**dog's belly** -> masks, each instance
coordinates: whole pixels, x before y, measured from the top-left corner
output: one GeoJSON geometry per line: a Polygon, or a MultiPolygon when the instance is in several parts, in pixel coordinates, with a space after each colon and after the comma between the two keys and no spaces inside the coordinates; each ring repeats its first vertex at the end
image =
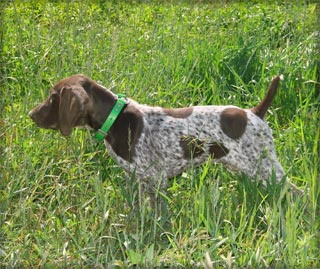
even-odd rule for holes
{"type": "Polygon", "coordinates": [[[114,152],[111,146],[106,141],[105,144],[110,156],[130,175],[134,175],[142,179],[155,178],[168,179],[178,175],[185,171],[189,168],[198,166],[205,162],[208,159],[209,155],[205,152],[199,156],[195,157],[185,158],[183,150],[176,141],[168,141],[161,143],[150,143],[146,148],[146,140],[142,138],[141,140],[145,143],[137,143],[135,147],[135,153],[130,162],[122,158],[114,152]],[[168,147],[170,143],[172,147],[168,147]]]}

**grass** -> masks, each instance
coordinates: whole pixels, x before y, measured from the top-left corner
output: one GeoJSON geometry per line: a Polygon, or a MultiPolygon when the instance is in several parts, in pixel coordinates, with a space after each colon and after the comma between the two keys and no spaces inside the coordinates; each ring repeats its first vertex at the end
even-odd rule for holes
{"type": "Polygon", "coordinates": [[[319,254],[320,230],[319,197],[319,23],[316,16],[320,5],[309,1],[288,2],[281,4],[270,1],[201,3],[189,2],[144,1],[132,3],[124,1],[41,1],[1,2],[1,107],[0,215],[0,265],[10,267],[152,267],[192,267],[303,268],[320,267],[319,254]],[[264,95],[271,78],[278,73],[285,76],[267,118],[273,131],[279,159],[292,181],[305,191],[302,195],[292,196],[284,190],[270,186],[266,190],[242,175],[232,173],[220,165],[212,165],[209,161],[200,168],[192,169],[172,180],[168,193],[170,216],[165,221],[152,215],[149,205],[140,200],[140,210],[133,214],[127,204],[137,193],[137,185],[125,186],[125,174],[109,157],[103,145],[96,142],[89,130],[76,130],[68,140],[56,132],[36,128],[27,115],[28,111],[47,96],[49,87],[62,78],[75,73],[84,73],[108,87],[114,85],[116,91],[125,93],[142,103],[172,107],[202,104],[232,104],[244,107],[253,107],[264,95]]]}

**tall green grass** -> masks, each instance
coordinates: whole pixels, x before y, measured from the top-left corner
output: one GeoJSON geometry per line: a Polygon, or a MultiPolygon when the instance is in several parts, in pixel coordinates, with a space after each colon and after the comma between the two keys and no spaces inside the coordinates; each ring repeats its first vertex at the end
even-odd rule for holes
{"type": "Polygon", "coordinates": [[[1,55],[1,105],[0,218],[0,265],[11,267],[63,266],[112,267],[203,267],[302,268],[319,267],[319,141],[319,26],[316,15],[320,4],[300,1],[281,4],[270,1],[245,3],[229,2],[209,3],[140,1],[132,3],[121,1],[106,2],[102,1],[44,1],[12,1],[1,5],[2,48],[1,55]],[[126,181],[124,172],[109,157],[103,145],[96,142],[89,130],[76,130],[68,140],[56,132],[36,128],[27,115],[28,111],[47,96],[49,88],[58,80],[75,73],[84,73],[107,87],[114,85],[117,92],[123,92],[142,103],[164,106],[184,106],[202,104],[232,104],[244,107],[253,107],[262,99],[272,76],[283,73],[284,77],[267,119],[273,131],[279,159],[293,183],[305,191],[295,196],[272,186],[266,189],[242,175],[232,173],[220,165],[212,165],[210,160],[200,168],[191,169],[182,175],[172,179],[168,193],[169,212],[167,218],[157,218],[144,200],[139,201],[140,210],[131,213],[130,201],[137,199],[138,185],[126,181]]]}

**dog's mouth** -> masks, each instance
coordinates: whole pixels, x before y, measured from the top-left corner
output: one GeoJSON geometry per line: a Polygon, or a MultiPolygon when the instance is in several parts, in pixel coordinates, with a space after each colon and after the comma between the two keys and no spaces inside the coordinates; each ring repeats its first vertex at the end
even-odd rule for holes
{"type": "Polygon", "coordinates": [[[51,125],[48,121],[44,120],[40,120],[38,116],[37,118],[37,113],[33,110],[31,110],[28,115],[37,126],[44,129],[48,129],[57,130],[59,129],[58,124],[54,123],[51,123],[51,125]]]}

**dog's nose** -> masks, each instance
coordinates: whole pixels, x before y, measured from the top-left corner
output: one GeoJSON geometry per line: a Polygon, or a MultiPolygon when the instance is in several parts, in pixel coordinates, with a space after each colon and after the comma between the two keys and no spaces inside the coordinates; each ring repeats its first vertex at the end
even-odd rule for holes
{"type": "Polygon", "coordinates": [[[34,120],[35,118],[35,114],[33,110],[31,110],[28,114],[31,119],[34,120]]]}

